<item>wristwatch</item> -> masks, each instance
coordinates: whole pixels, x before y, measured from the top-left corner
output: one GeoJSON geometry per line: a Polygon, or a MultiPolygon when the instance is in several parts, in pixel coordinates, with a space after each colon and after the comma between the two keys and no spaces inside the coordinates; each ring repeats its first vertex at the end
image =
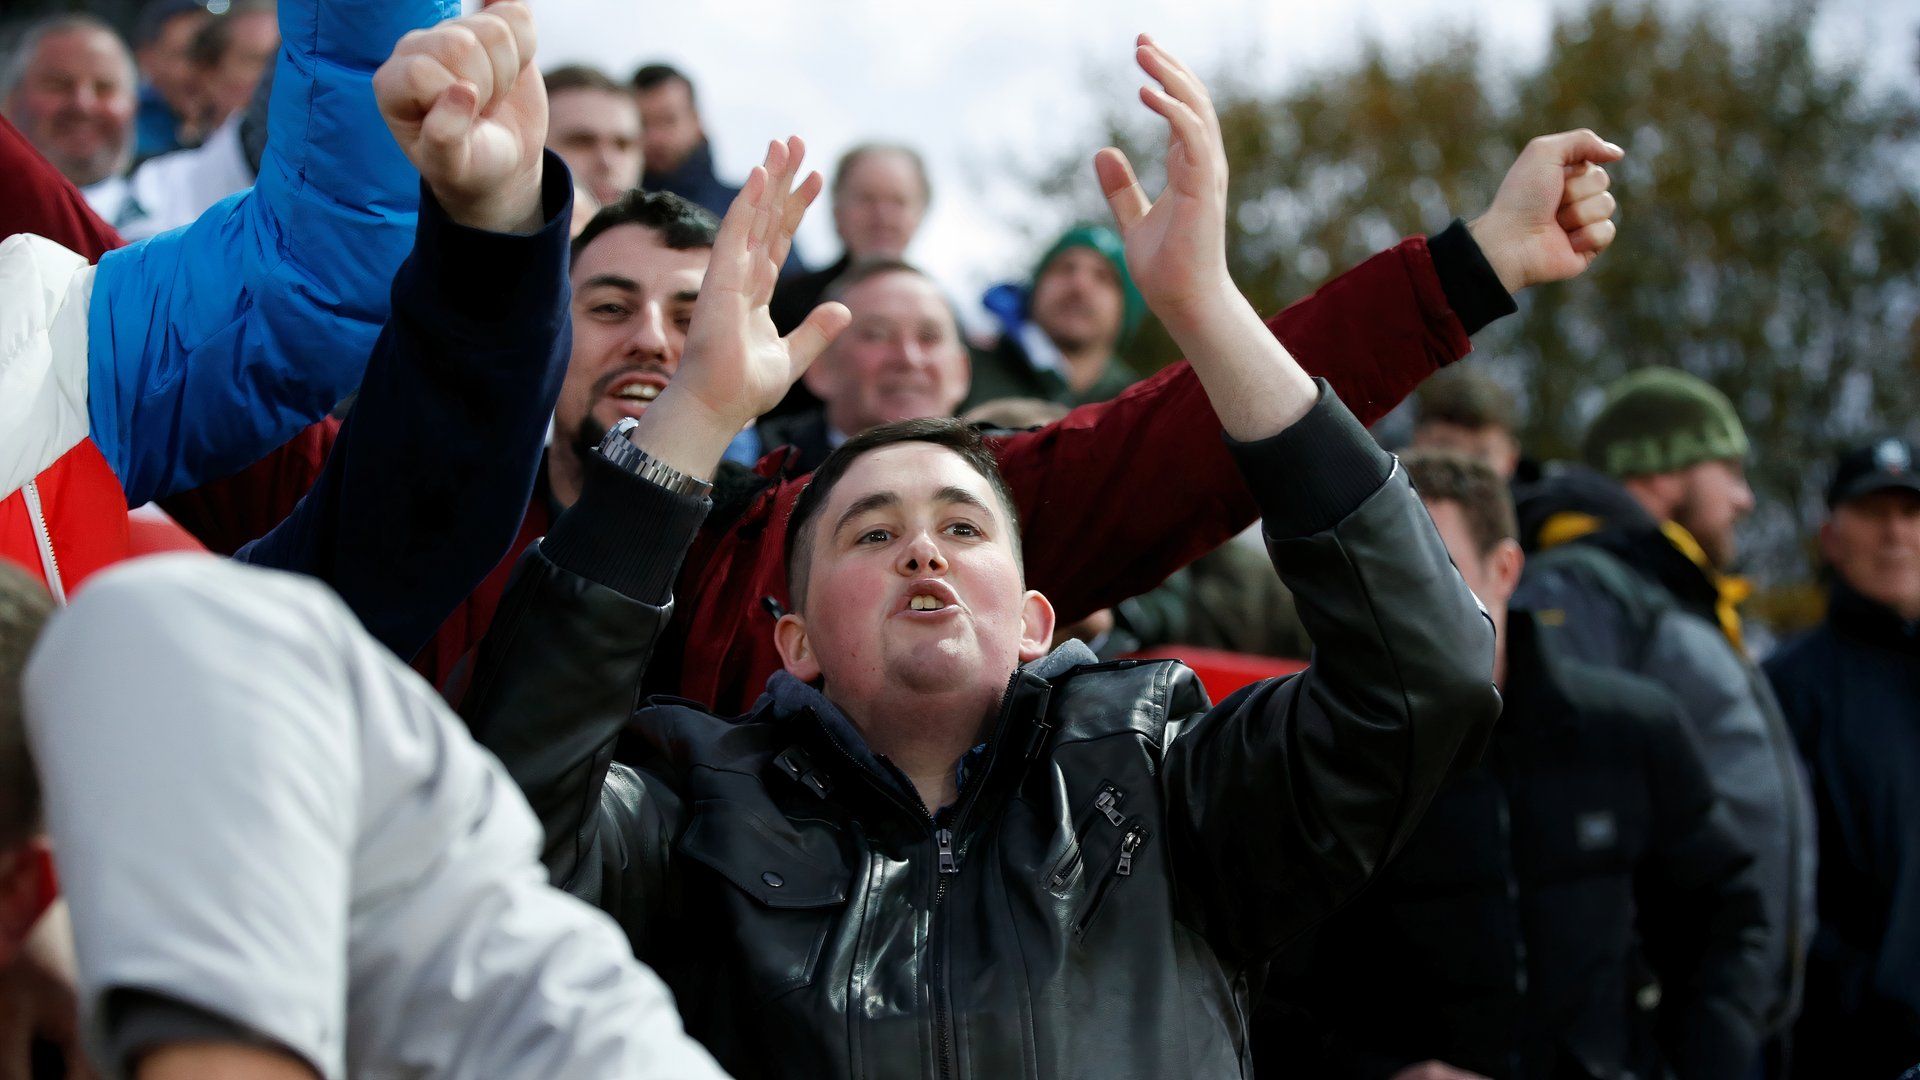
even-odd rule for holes
{"type": "Polygon", "coordinates": [[[637,419],[626,417],[618,421],[605,435],[597,448],[598,456],[631,474],[658,485],[677,495],[705,498],[712,492],[712,484],[685,473],[651,456],[633,444],[629,436],[638,425],[637,419]]]}

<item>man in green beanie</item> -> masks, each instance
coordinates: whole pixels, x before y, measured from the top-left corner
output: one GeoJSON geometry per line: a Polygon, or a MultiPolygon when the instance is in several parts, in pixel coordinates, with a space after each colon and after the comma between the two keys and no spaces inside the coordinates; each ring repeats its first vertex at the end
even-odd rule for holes
{"type": "Polygon", "coordinates": [[[1136,378],[1115,356],[1120,345],[1135,331],[1146,313],[1145,305],[1127,271],[1121,239],[1110,227],[1080,224],[1064,233],[1039,260],[1029,289],[1000,288],[989,294],[987,304],[1007,326],[996,346],[974,355],[972,388],[966,406],[1006,398],[1039,398],[1073,406],[1113,398],[1136,378]]]}
{"type": "MultiPolygon", "coordinates": [[[[1745,650],[1736,606],[1747,593],[1745,582],[1725,574],[1736,554],[1736,524],[1755,507],[1743,468],[1750,444],[1732,403],[1712,385],[1679,370],[1655,367],[1634,372],[1611,386],[1581,445],[1585,466],[1563,465],[1520,493],[1522,536],[1535,551],[1513,603],[1536,613],[1544,643],[1586,660],[1637,672],[1662,684],[1680,700],[1726,814],[1754,858],[1748,872],[1762,896],[1773,994],[1765,1013],[1752,1019],[1767,1036],[1783,1035],[1798,1010],[1803,968],[1813,925],[1814,848],[1812,806],[1807,781],[1778,702],[1745,650]]],[[[1768,1052],[1779,1058],[1785,1043],[1775,1039],[1768,1052]]]]}

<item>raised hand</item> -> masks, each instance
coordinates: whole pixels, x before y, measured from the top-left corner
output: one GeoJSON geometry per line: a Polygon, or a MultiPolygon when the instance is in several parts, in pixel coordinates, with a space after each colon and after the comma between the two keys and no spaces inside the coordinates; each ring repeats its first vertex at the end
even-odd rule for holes
{"type": "Polygon", "coordinates": [[[1219,122],[1206,88],[1189,69],[1144,33],[1137,38],[1136,60],[1161,86],[1142,86],[1140,100],[1169,122],[1166,159],[1167,185],[1158,200],[1150,202],[1125,154],[1114,147],[1103,149],[1095,157],[1096,173],[1124,240],[1128,270],[1150,308],[1169,325],[1234,290],[1227,269],[1225,254],[1225,223],[1228,171],[1219,122]]]}
{"type": "Polygon", "coordinates": [[[459,224],[490,231],[531,233],[541,226],[542,159],[548,112],[544,81],[533,64],[536,36],[532,13],[521,0],[499,0],[480,13],[407,33],[372,78],[379,108],[395,138],[449,215],[459,224]]]}
{"type": "Polygon", "coordinates": [[[1136,60],[1160,85],[1141,88],[1141,101],[1168,121],[1167,186],[1157,200],[1149,200],[1125,154],[1110,146],[1095,155],[1096,172],[1123,238],[1129,272],[1147,302],[1192,365],[1225,431],[1237,440],[1250,441],[1269,437],[1303,417],[1317,399],[1317,389],[1236,289],[1227,269],[1225,248],[1228,170],[1219,123],[1210,97],[1198,77],[1144,33],[1137,38],[1136,60]]]}
{"type": "Polygon", "coordinates": [[[1583,272],[1614,240],[1617,228],[1610,219],[1617,203],[1607,189],[1611,180],[1602,164],[1622,159],[1625,151],[1586,128],[1533,138],[1524,148],[1504,178],[1489,209],[1468,227],[1506,289],[1515,293],[1531,285],[1569,279],[1583,272]]]}
{"type": "Polygon", "coordinates": [[[792,182],[804,157],[804,145],[798,137],[770,144],[764,164],[754,169],[722,221],[693,314],[679,369],[669,386],[645,412],[632,439],[653,456],[697,477],[711,476],[728,442],[741,428],[778,404],[799,377],[852,319],[845,306],[834,301],[818,306],[794,332],[782,338],[773,326],[768,307],[779,272],[806,211],[823,188],[822,175],[813,171],[796,189],[792,182]]]}

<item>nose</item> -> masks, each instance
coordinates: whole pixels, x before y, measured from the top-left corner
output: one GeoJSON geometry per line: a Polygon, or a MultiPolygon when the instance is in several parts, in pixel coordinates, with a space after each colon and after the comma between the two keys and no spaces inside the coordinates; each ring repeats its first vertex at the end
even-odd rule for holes
{"type": "Polygon", "coordinates": [[[921,530],[903,548],[897,563],[897,569],[902,576],[911,577],[944,574],[948,568],[948,564],[938,544],[928,532],[921,530]]]}
{"type": "Polygon", "coordinates": [[[668,334],[666,314],[658,303],[647,303],[634,318],[632,332],[626,342],[626,355],[633,360],[652,362],[670,367],[675,352],[668,334]]]}
{"type": "Polygon", "coordinates": [[[1738,483],[1734,496],[1734,503],[1736,514],[1740,517],[1744,517],[1751,513],[1756,505],[1756,499],[1750,485],[1743,480],[1738,483]]]}

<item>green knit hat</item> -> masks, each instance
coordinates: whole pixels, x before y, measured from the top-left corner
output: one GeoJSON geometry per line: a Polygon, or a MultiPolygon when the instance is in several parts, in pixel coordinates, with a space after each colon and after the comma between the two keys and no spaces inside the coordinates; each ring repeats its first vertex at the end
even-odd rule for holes
{"type": "Polygon", "coordinates": [[[1652,367],[1633,372],[1612,385],[1583,442],[1583,457],[1589,465],[1612,476],[1623,477],[1676,471],[1704,461],[1744,458],[1750,444],[1731,402],[1724,394],[1703,380],[1674,368],[1652,367]]]}
{"type": "Polygon", "coordinates": [[[1145,300],[1133,282],[1126,265],[1123,241],[1112,228],[1094,224],[1082,224],[1067,230],[1043,255],[1035,266],[1031,279],[1035,283],[1049,264],[1064,251],[1074,247],[1089,247],[1107,259],[1114,267],[1123,295],[1121,341],[1128,339],[1146,315],[1145,300]]]}

